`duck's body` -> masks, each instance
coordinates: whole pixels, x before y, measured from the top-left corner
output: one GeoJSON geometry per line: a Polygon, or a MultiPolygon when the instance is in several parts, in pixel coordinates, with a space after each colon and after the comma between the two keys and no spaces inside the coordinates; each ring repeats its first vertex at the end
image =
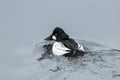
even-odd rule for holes
{"type": "Polygon", "coordinates": [[[74,55],[74,57],[79,55],[83,56],[84,54],[83,55],[84,50],[83,46],[79,44],[75,41],[72,39],[67,39],[69,40],[64,40],[60,42],[56,42],[53,44],[52,51],[54,55],[58,55],[58,56],[62,55],[68,57],[73,57],[74,55]],[[80,52],[80,53],[79,54],[79,52],[80,52]]]}
{"type": "Polygon", "coordinates": [[[55,28],[52,35],[45,39],[46,40],[55,40],[55,41],[52,47],[52,51],[53,55],[62,56],[60,55],[67,57],[72,57],[83,56],[84,55],[84,51],[85,51],[83,46],[81,45],[76,41],[70,38],[69,37],[62,29],[57,27],[58,28],[55,28]]]}

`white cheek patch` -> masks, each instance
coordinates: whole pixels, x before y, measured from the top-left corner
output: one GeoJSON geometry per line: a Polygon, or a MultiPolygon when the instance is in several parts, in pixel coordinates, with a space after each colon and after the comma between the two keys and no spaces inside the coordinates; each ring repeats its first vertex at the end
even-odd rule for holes
{"type": "Polygon", "coordinates": [[[56,36],[53,35],[52,38],[54,40],[56,40],[56,36]]]}

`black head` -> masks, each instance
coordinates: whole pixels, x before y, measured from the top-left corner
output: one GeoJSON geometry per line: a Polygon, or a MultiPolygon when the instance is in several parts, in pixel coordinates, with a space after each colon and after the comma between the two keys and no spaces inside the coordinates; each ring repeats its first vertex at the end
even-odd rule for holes
{"type": "Polygon", "coordinates": [[[51,35],[47,38],[44,40],[52,40],[59,41],[68,39],[69,37],[64,31],[62,28],[56,27],[53,31],[52,35],[51,35]]]}

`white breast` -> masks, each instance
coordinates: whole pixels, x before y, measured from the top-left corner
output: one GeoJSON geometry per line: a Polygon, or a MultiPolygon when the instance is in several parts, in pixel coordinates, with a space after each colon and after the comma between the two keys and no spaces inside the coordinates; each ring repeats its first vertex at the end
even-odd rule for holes
{"type": "Polygon", "coordinates": [[[70,49],[65,47],[61,42],[55,42],[53,45],[52,51],[54,55],[59,55],[57,56],[63,55],[70,52],[67,50],[71,50],[70,49]]]}

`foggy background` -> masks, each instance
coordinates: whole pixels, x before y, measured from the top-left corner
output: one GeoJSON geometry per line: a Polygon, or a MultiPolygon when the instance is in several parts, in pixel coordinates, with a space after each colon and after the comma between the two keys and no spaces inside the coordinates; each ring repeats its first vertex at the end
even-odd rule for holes
{"type": "Polygon", "coordinates": [[[56,27],[60,27],[64,29],[70,36],[71,37],[75,39],[86,40],[95,42],[106,45],[112,48],[120,49],[120,1],[118,0],[0,0],[0,64],[1,69],[0,71],[0,75],[2,75],[0,78],[3,80],[11,78],[11,80],[18,80],[17,78],[21,80],[23,80],[25,75],[28,73],[26,73],[21,71],[21,67],[28,65],[26,63],[22,63],[21,60],[25,60],[26,62],[26,57],[23,56],[29,56],[29,54],[37,43],[41,41],[52,33],[52,30],[56,27]],[[12,77],[15,75],[16,77],[12,77]]]}

